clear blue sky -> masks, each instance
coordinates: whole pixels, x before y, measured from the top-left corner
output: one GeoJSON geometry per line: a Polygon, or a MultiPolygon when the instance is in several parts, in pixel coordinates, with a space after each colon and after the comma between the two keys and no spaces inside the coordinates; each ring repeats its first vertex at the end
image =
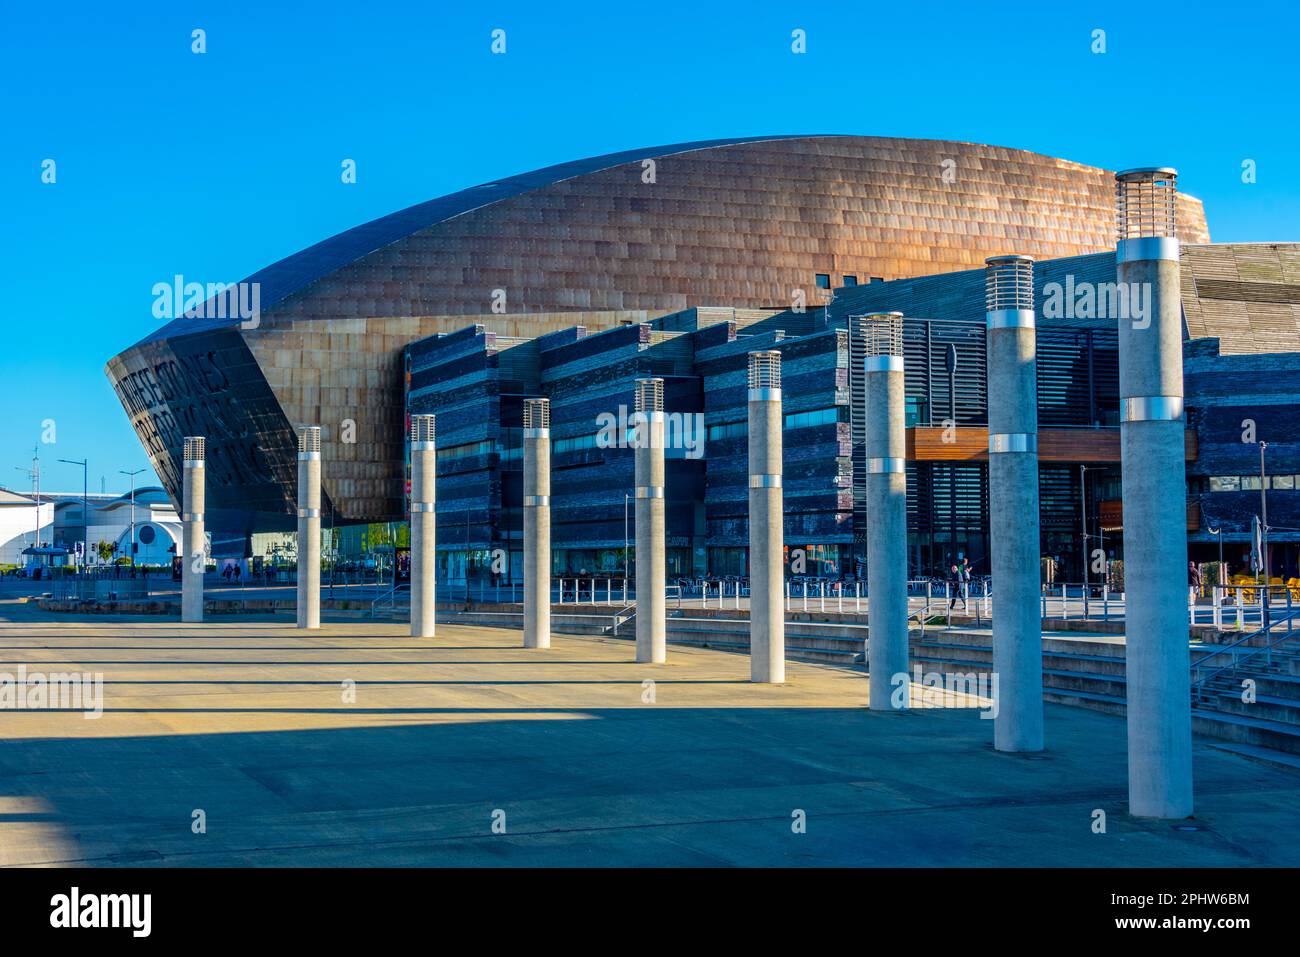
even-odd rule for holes
{"type": "Polygon", "coordinates": [[[56,421],[56,444],[41,446],[43,488],[80,489],[81,469],[55,460],[90,458],[91,488],[125,489],[119,470],[149,465],[102,371],[107,359],[154,329],[151,286],[178,273],[204,281],[233,281],[329,235],[391,211],[476,183],[582,156],[688,140],[773,133],[845,133],[955,139],[1019,147],[1107,168],[1175,164],[1185,190],[1204,199],[1215,241],[1300,240],[1300,99],[1296,93],[1300,18],[1295,3],[868,4],[746,3],[280,3],[273,1],[9,4],[0,41],[0,270],[7,320],[1,356],[0,485],[21,489],[45,419],[56,421]],[[340,162],[357,160],[358,184],[340,184],[340,162]],[[490,32],[506,29],[507,54],[491,55],[490,32]],[[806,30],[807,54],[791,54],[791,30],[806,30]],[[190,53],[194,28],[207,30],[207,54],[190,53]],[[41,184],[41,162],[57,161],[57,184],[41,184]],[[1241,183],[1242,160],[1257,161],[1258,183],[1241,183]],[[1106,30],[1106,54],[1091,52],[1093,29],[1106,30]]]}

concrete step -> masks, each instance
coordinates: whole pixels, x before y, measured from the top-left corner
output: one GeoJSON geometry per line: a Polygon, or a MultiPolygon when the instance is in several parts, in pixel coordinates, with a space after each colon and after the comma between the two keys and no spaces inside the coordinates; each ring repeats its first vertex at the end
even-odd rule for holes
{"type": "Polygon", "coordinates": [[[1300,676],[1280,673],[1258,672],[1251,671],[1248,676],[1255,679],[1258,692],[1295,702],[1300,708],[1300,676]]]}
{"type": "MultiPolygon", "coordinates": [[[[1121,641],[1105,640],[1091,640],[1087,637],[1059,637],[1054,633],[1045,633],[1043,639],[1044,651],[1058,651],[1070,654],[1084,654],[1124,660],[1124,645],[1121,641]]],[[[991,648],[993,635],[988,631],[973,631],[937,629],[927,629],[923,636],[914,627],[913,642],[936,642],[955,645],[965,645],[976,648],[991,648]]]]}
{"type": "MultiPolygon", "coordinates": [[[[590,636],[607,634],[615,619],[613,615],[577,615],[553,613],[551,617],[551,629],[553,633],[590,636]]],[[[519,629],[523,627],[523,612],[494,612],[467,611],[453,613],[439,612],[437,621],[448,623],[519,629]]]]}
{"type": "MultiPolygon", "coordinates": [[[[1049,653],[1043,654],[1043,665],[1045,669],[1103,677],[1122,677],[1125,672],[1125,661],[1121,658],[1074,654],[1049,653]]],[[[911,652],[913,657],[920,659],[939,657],[979,665],[992,666],[992,649],[983,649],[960,645],[953,645],[927,642],[913,645],[911,652]]]]}
{"type": "Polygon", "coordinates": [[[1193,731],[1213,738],[1300,755],[1300,726],[1247,716],[1193,708],[1192,715],[1193,731]]]}
{"type": "MultiPolygon", "coordinates": [[[[786,636],[799,636],[814,639],[840,639],[860,641],[866,640],[868,629],[862,625],[786,620],[785,625],[786,636]]],[[[706,616],[681,615],[668,617],[667,622],[669,629],[689,629],[700,632],[713,631],[720,633],[748,633],[749,621],[747,617],[741,618],[706,616]]]]}
{"type": "MultiPolygon", "coordinates": [[[[1122,705],[1125,699],[1126,685],[1122,672],[1116,675],[1090,673],[1044,667],[1043,680],[1045,691],[1066,693],[1084,692],[1102,695],[1108,699],[1115,699],[1122,705]]],[[[963,658],[929,657],[913,656],[912,663],[921,665],[923,669],[942,672],[985,671],[991,670],[991,661],[978,662],[963,658]]]]}
{"type": "Polygon", "coordinates": [[[1254,702],[1248,703],[1241,700],[1240,689],[1233,692],[1214,695],[1202,700],[1200,705],[1218,712],[1267,720],[1296,726],[1300,734],[1300,708],[1294,700],[1259,694],[1254,702]]]}
{"type": "Polygon", "coordinates": [[[1217,742],[1212,745],[1215,749],[1235,754],[1256,762],[1288,770],[1300,771],[1300,755],[1289,753],[1268,748],[1225,742],[1217,742]]]}
{"type": "MultiPolygon", "coordinates": [[[[666,639],[672,643],[749,653],[748,622],[730,622],[731,627],[723,628],[718,623],[704,619],[668,619],[666,639]]],[[[859,662],[863,651],[863,642],[859,639],[840,638],[834,635],[814,634],[810,635],[786,632],[786,658],[793,660],[812,661],[852,666],[859,662]]],[[[806,628],[808,623],[800,623],[799,628],[806,628]]]]}
{"type": "MultiPolygon", "coordinates": [[[[1206,737],[1300,755],[1300,725],[1194,707],[1192,711],[1192,731],[1206,737]]],[[[1086,707],[1106,713],[1121,715],[1125,714],[1125,700],[1114,694],[1053,688],[1044,692],[1045,700],[1086,707]]]]}
{"type": "Polygon", "coordinates": [[[1049,669],[1045,668],[1043,672],[1044,687],[1055,692],[1085,692],[1103,695],[1108,699],[1126,700],[1126,681],[1123,675],[1117,676],[1107,676],[1049,669]]]}
{"type": "Polygon", "coordinates": [[[1060,688],[1045,689],[1044,701],[1087,707],[1107,714],[1122,715],[1126,714],[1126,703],[1124,698],[1113,694],[1060,688]]]}
{"type": "MultiPolygon", "coordinates": [[[[1278,696],[1261,696],[1254,705],[1243,704],[1238,697],[1223,696],[1215,699],[1213,705],[1203,704],[1193,707],[1193,728],[1199,734],[1218,739],[1300,755],[1300,709],[1292,699],[1278,696]]],[[[1124,715],[1126,688],[1123,673],[1108,675],[1044,666],[1044,700],[1084,707],[1116,715],[1124,715]]],[[[972,658],[968,650],[957,645],[955,657],[950,648],[942,654],[912,657],[925,669],[941,671],[971,670],[980,665],[991,668],[991,657],[984,661],[972,658]]]]}

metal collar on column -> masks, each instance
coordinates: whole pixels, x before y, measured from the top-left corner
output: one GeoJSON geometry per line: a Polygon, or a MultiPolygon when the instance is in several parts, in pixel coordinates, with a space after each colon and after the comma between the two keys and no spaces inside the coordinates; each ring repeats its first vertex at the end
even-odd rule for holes
{"type": "Polygon", "coordinates": [[[1023,453],[1028,452],[1037,453],[1037,433],[989,433],[989,454],[1019,452],[1023,453]]]}
{"type": "Polygon", "coordinates": [[[888,474],[905,472],[905,459],[897,457],[867,457],[866,462],[866,471],[870,474],[888,474]]]}
{"type": "Polygon", "coordinates": [[[1121,401],[1121,422],[1164,421],[1175,421],[1183,418],[1184,406],[1184,398],[1180,396],[1157,396],[1124,397],[1121,401]]]}

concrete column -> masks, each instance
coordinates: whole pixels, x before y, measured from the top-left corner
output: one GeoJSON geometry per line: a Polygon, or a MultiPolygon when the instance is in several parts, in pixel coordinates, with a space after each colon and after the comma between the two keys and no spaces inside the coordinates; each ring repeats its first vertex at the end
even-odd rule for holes
{"type": "Polygon", "coordinates": [[[993,601],[993,669],[998,678],[998,708],[994,729],[995,749],[1008,752],[1039,751],[1044,747],[1042,684],[1042,639],[1040,613],[1040,522],[1037,438],[1036,337],[1033,285],[1033,258],[1026,256],[1005,256],[986,259],[990,536],[993,601]]]}
{"type": "Polygon", "coordinates": [[[784,577],[783,526],[783,409],[781,385],[781,352],[772,350],[749,353],[748,364],[749,554],[751,678],[752,682],[783,683],[785,679],[783,584],[784,577]]]}
{"type": "Polygon", "coordinates": [[[410,508],[411,580],[410,622],[412,637],[431,638],[435,636],[436,597],[435,498],[436,454],[435,415],[412,415],[411,420],[411,500],[410,508]]]}
{"type": "Polygon", "coordinates": [[[320,493],[321,471],[321,431],[319,427],[303,427],[298,435],[297,615],[297,628],[315,629],[320,627],[320,542],[321,520],[320,493]]]}
{"type": "Polygon", "coordinates": [[[205,439],[201,437],[185,437],[183,445],[182,559],[182,622],[202,622],[204,614],[204,575],[206,563],[206,540],[204,514],[205,504],[205,439]]]}
{"type": "Polygon", "coordinates": [[[865,340],[864,377],[865,406],[864,423],[864,485],[867,532],[869,708],[874,711],[906,710],[910,703],[908,628],[905,442],[905,407],[902,312],[868,314],[861,322],[865,340]]]}
{"type": "Polygon", "coordinates": [[[1175,225],[1176,171],[1169,169],[1136,169],[1117,174],[1120,231],[1117,254],[1117,281],[1130,309],[1118,320],[1126,617],[1126,667],[1130,813],[1138,816],[1175,819],[1190,816],[1193,810],[1186,569],[1187,563],[1180,267],[1175,225]]]}
{"type": "Polygon", "coordinates": [[[523,599],[524,611],[524,648],[550,648],[551,575],[550,510],[549,504],[550,471],[549,399],[524,399],[523,422],[523,540],[524,573],[523,599]]]}
{"type": "Polygon", "coordinates": [[[636,591],[636,661],[640,663],[663,663],[666,659],[666,572],[664,470],[665,417],[663,409],[663,378],[637,379],[635,399],[635,435],[634,452],[636,591]]]}

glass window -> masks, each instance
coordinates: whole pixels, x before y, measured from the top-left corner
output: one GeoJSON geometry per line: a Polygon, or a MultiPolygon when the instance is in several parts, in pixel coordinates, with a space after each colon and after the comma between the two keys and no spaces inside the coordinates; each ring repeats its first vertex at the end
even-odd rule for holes
{"type": "Polygon", "coordinates": [[[1259,491],[1261,487],[1261,480],[1259,476],[1243,476],[1241,479],[1241,491],[1259,491]]]}
{"type": "Polygon", "coordinates": [[[712,441],[739,436],[747,433],[747,422],[736,422],[710,426],[708,430],[708,439],[712,441]]]}
{"type": "Polygon", "coordinates": [[[821,409],[797,413],[789,413],[784,416],[784,428],[791,429],[849,421],[849,407],[845,405],[838,405],[821,409]]]}
{"type": "Polygon", "coordinates": [[[905,400],[905,427],[912,428],[918,425],[927,418],[926,409],[926,398],[922,396],[907,396],[905,400]]]}
{"type": "Polygon", "coordinates": [[[1241,487],[1240,478],[1237,476],[1212,476],[1209,480],[1211,492],[1216,492],[1239,491],[1241,487]]]}
{"type": "Polygon", "coordinates": [[[1280,489],[1291,490],[1295,488],[1295,475],[1276,475],[1271,477],[1273,489],[1280,489]]]}
{"type": "Polygon", "coordinates": [[[816,274],[815,280],[817,288],[826,289],[830,289],[830,278],[829,274],[816,274]]]}
{"type": "Polygon", "coordinates": [[[484,454],[493,451],[495,444],[491,441],[483,441],[469,444],[438,449],[436,454],[439,461],[445,461],[468,456],[484,454]]]}
{"type": "Polygon", "coordinates": [[[843,285],[846,287],[856,287],[858,283],[857,275],[843,275],[843,285]]]}

